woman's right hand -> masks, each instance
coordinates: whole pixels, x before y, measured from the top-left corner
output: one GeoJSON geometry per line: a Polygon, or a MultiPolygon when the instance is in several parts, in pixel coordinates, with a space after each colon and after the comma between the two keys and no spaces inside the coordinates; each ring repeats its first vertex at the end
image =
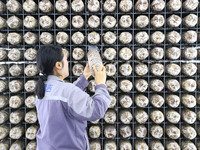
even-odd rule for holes
{"type": "Polygon", "coordinates": [[[97,70],[96,69],[94,64],[92,67],[94,71],[95,75],[94,79],[95,77],[95,81],[96,85],[100,84],[104,84],[105,86],[106,78],[106,70],[105,65],[104,67],[101,63],[97,72],[97,70]]]}

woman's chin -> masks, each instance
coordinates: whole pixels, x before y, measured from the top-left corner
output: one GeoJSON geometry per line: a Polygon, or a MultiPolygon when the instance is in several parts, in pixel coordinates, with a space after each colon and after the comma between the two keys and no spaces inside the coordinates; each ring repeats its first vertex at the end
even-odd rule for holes
{"type": "Polygon", "coordinates": [[[66,75],[65,75],[64,79],[68,77],[69,75],[70,74],[66,75]]]}

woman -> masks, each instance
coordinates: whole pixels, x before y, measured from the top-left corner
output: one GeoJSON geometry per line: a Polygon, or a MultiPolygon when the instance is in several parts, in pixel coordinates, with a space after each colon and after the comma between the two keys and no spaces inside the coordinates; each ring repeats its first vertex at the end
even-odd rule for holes
{"type": "Polygon", "coordinates": [[[68,63],[66,53],[65,54],[60,46],[47,45],[42,47],[38,50],[36,59],[38,68],[43,75],[39,79],[36,88],[35,92],[36,96],[36,106],[40,127],[37,134],[37,150],[89,150],[89,143],[87,134],[86,129],[87,125],[87,121],[94,121],[103,117],[111,101],[107,87],[105,86],[106,76],[105,67],[101,66],[98,71],[93,67],[95,74],[95,81],[96,83],[94,96],[91,99],[90,95],[85,92],[85,88],[89,85],[88,79],[91,75],[88,63],[87,64],[82,75],[73,83],[66,83],[62,80],[69,76],[68,63]]]}

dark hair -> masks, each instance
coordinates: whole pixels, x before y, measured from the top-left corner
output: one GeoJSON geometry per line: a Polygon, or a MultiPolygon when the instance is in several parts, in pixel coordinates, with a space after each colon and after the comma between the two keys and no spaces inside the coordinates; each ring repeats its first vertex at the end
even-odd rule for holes
{"type": "Polygon", "coordinates": [[[44,81],[47,81],[48,74],[49,75],[53,74],[53,69],[57,61],[61,62],[63,59],[64,54],[63,56],[62,48],[60,46],[52,45],[43,45],[45,46],[41,46],[37,52],[36,60],[37,62],[37,66],[40,72],[41,73],[44,75],[40,76],[35,89],[35,93],[39,99],[42,99],[44,97],[45,93],[45,86],[44,81]]]}

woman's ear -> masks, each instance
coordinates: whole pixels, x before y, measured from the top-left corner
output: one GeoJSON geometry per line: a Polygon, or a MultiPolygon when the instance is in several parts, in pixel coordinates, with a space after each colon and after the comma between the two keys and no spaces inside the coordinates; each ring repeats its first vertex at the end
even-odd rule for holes
{"type": "Polygon", "coordinates": [[[55,67],[56,69],[60,70],[64,67],[63,66],[62,62],[56,62],[55,67]]]}

